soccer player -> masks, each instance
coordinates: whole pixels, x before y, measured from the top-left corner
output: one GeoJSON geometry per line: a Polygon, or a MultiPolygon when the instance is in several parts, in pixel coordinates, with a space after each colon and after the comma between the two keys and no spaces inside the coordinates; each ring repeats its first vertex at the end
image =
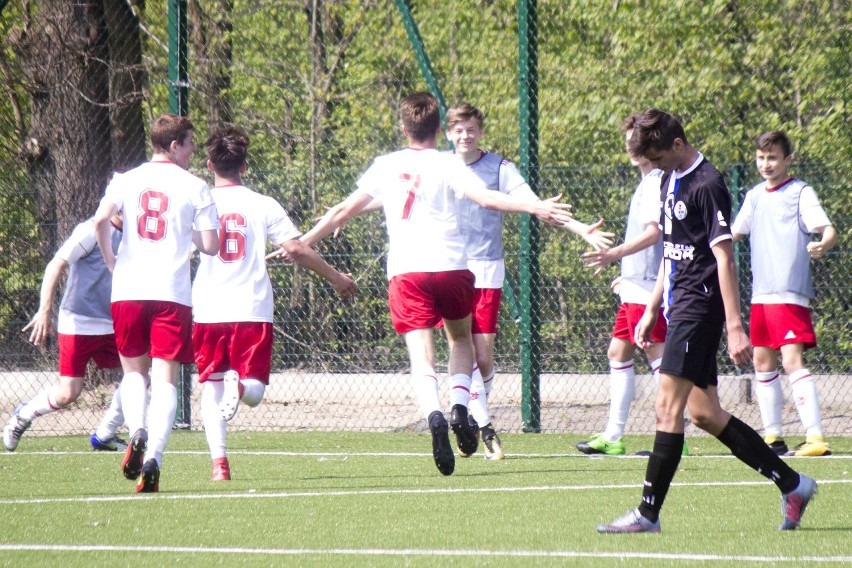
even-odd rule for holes
{"type": "MultiPolygon", "coordinates": [[[[120,367],[109,303],[112,278],[97,244],[92,218],[77,225],[46,267],[42,283],[38,311],[22,331],[32,330],[28,341],[39,347],[54,330],[53,309],[54,297],[62,275],[69,272],[59,311],[56,328],[59,348],[59,382],[44,389],[32,399],[16,408],[3,433],[4,446],[9,451],[15,451],[23,434],[37,417],[56,411],[76,401],[80,396],[88,362],[93,359],[99,369],[114,369],[120,367]]],[[[95,451],[116,451],[126,449],[127,443],[116,436],[117,429],[124,423],[119,387],[114,393],[110,405],[89,441],[95,451]]],[[[111,246],[116,250],[121,237],[122,220],[119,213],[111,218],[111,246]]]]}
{"type": "Polygon", "coordinates": [[[95,216],[97,239],[107,267],[113,270],[112,303],[111,307],[118,350],[124,372],[121,388],[121,401],[131,438],[122,465],[124,476],[132,480],[139,479],[135,492],[158,492],[162,457],[174,423],[177,400],[176,387],[180,364],[193,362],[190,263],[193,242],[203,254],[216,254],[219,248],[217,211],[206,182],[186,171],[196,147],[193,140],[193,126],[190,118],[164,114],[153,121],[150,134],[153,153],[151,161],[129,171],[110,183],[95,216]],[[112,251],[109,235],[109,218],[120,210],[126,223],[117,257],[112,251]],[[148,377],[151,385],[150,405],[145,395],[148,377]]]}
{"type": "Polygon", "coordinates": [[[664,242],[660,272],[649,302],[636,329],[637,344],[644,349],[652,341],[650,336],[664,298],[668,332],[662,359],[656,404],[657,428],[653,451],[648,461],[640,506],[609,524],[597,526],[601,533],[660,532],[659,514],[681,459],[684,436],[684,408],[688,406],[693,423],[714,436],[731,450],[733,455],[776,484],[781,493],[782,530],[796,529],[809,502],[817,490],[816,481],[788,467],[751,427],[721,408],[717,388],[717,354],[723,326],[727,328],[728,352],[735,365],[746,365],[751,358],[751,346],[742,326],[730,223],[731,198],[721,175],[711,163],[689,143],[680,122],[672,115],[656,109],[647,109],[637,116],[628,146],[631,153],[645,158],[665,172],[661,185],[663,210],[660,221],[664,242]]]}
{"type": "Polygon", "coordinates": [[[783,132],[769,131],[759,138],[756,149],[757,168],[764,181],[748,192],[732,227],[735,243],[750,234],[753,283],[750,323],[750,337],[753,345],[757,400],[760,408],[766,443],[780,455],[811,456],[831,455],[831,451],[823,435],[817,388],[804,362],[804,350],[816,347],[816,337],[808,305],[814,293],[810,271],[810,258],[819,259],[836,244],[837,233],[820,204],[814,189],[803,181],[790,177],[788,167],[792,159],[792,144],[783,132]],[[802,424],[806,431],[806,441],[789,452],[783,438],[782,421],[783,393],[777,365],[779,349],[802,424]],[[812,241],[812,233],[822,234],[820,241],[812,241]]]}
{"type": "MultiPolygon", "coordinates": [[[[634,155],[627,151],[632,165],[638,168],[642,177],[632,197],[629,208],[624,242],[616,247],[584,253],[582,257],[586,265],[600,271],[609,264],[621,260],[621,274],[610,286],[620,294],[621,303],[615,321],[608,353],[610,372],[610,408],[606,429],[589,440],[577,443],[575,448],[586,454],[624,455],[625,451],[623,435],[630,408],[635,392],[635,374],[633,360],[635,349],[634,330],[644,311],[654,287],[662,256],[659,222],[660,216],[660,183],[663,172],[652,165],[646,158],[634,155]]],[[[652,342],[645,350],[655,382],[659,382],[659,368],[665,344],[666,320],[659,314],[651,334],[652,342]]],[[[637,114],[632,114],[626,118],[620,127],[629,143],[637,114]]]]}
{"type": "Polygon", "coordinates": [[[284,210],[274,199],[257,193],[243,184],[242,175],[246,170],[249,138],[242,129],[231,126],[218,129],[206,142],[208,165],[215,178],[212,194],[220,217],[219,252],[214,256],[202,256],[192,288],[195,357],[202,385],[201,414],[213,464],[212,480],[230,480],[230,467],[226,452],[226,422],[236,414],[240,401],[253,408],[259,405],[269,381],[273,343],[273,292],[265,262],[266,243],[270,242],[284,249],[296,263],[326,278],[343,298],[354,295],[356,287],[351,278],[328,265],[319,255],[298,239],[301,235],[284,210]]]}
{"type": "MultiPolygon", "coordinates": [[[[471,321],[475,360],[472,378],[469,407],[470,414],[478,429],[487,459],[501,459],[505,457],[500,440],[492,423],[487,401],[494,383],[494,350],[505,269],[502,235],[504,214],[500,211],[486,209],[470,199],[462,199],[459,203],[459,227],[466,241],[467,267],[475,276],[471,321]]],[[[448,110],[446,115],[447,137],[454,147],[454,152],[474,174],[478,176],[489,190],[497,191],[530,201],[539,199],[512,163],[501,156],[481,149],[479,144],[484,132],[485,114],[478,108],[464,102],[448,110]]],[[[608,248],[612,234],[599,231],[603,219],[591,226],[572,219],[565,225],[568,229],[583,237],[596,249],[608,248]]],[[[459,456],[468,457],[459,449],[459,456]]]]}
{"type": "Polygon", "coordinates": [[[408,148],[377,158],[358,181],[358,189],[342,202],[332,207],[301,240],[311,246],[359,213],[375,198],[382,204],[386,219],[389,242],[387,273],[390,280],[388,294],[391,317],[395,330],[404,336],[410,359],[413,388],[432,435],[434,461],[441,474],[450,475],[454,472],[455,458],[447,433],[451,426],[461,451],[468,455],[475,453],[478,443],[475,429],[469,424],[468,407],[474,356],[471,335],[471,309],[474,291],[474,275],[467,269],[466,242],[460,229],[459,202],[464,195],[488,209],[532,214],[551,224],[561,224],[571,219],[568,205],[556,203],[558,197],[543,201],[519,199],[491,190],[456,157],[437,150],[437,136],[441,133],[437,100],[430,93],[416,93],[405,97],[400,106],[403,132],[408,140],[408,148]],[[442,411],[434,358],[434,326],[442,319],[451,344],[449,362],[451,415],[449,426],[442,411]]]}

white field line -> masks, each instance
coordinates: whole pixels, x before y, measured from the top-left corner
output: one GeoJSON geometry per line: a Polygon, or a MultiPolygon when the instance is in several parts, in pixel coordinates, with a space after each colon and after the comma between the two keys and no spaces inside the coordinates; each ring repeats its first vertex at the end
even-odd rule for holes
{"type": "MultiPolygon", "coordinates": [[[[181,501],[215,499],[270,499],[332,497],[352,496],[448,494],[572,491],[623,489],[634,489],[642,486],[639,484],[602,484],[598,485],[558,485],[514,487],[444,488],[418,489],[385,489],[330,491],[309,491],[258,493],[253,489],[238,493],[184,494],[172,494],[162,493],[141,495],[137,494],[73,497],[10,499],[0,500],[0,505],[46,504],[59,503],[88,503],[136,501],[148,499],[181,501]]],[[[672,483],[678,487],[718,487],[771,485],[770,481],[719,481],[717,482],[698,482],[672,483]]],[[[852,484],[852,479],[840,479],[836,480],[819,480],[819,485],[838,484],[852,484]]]]}
{"type": "Polygon", "coordinates": [[[559,558],[624,558],[626,554],[631,558],[677,561],[718,561],[786,563],[828,562],[846,564],[852,563],[852,556],[767,556],[682,553],[606,552],[527,550],[462,550],[416,549],[274,549],[203,547],[129,546],[101,545],[48,545],[26,544],[1,544],[0,550],[10,551],[67,552],[73,553],[88,552],[113,552],[187,554],[220,554],[286,556],[383,556],[400,557],[411,556],[434,557],[559,558]]]}

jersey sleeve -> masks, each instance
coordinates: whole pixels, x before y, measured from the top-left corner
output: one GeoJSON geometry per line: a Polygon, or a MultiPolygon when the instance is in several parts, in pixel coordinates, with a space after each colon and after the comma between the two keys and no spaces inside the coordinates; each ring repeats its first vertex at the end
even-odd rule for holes
{"type": "Polygon", "coordinates": [[[821,205],[814,189],[810,186],[807,186],[802,189],[799,205],[799,215],[801,224],[811,233],[817,232],[817,229],[831,225],[831,222],[821,205]]]}
{"type": "Polygon", "coordinates": [[[513,197],[531,200],[537,200],[538,198],[518,170],[514,164],[504,159],[501,163],[499,170],[499,191],[513,196],[513,197]]]}
{"type": "Polygon", "coordinates": [[[637,212],[637,220],[643,225],[654,223],[659,223],[661,211],[661,178],[662,172],[656,170],[643,177],[640,183],[639,191],[640,197],[640,205],[637,212]]]}
{"type": "Polygon", "coordinates": [[[123,208],[124,186],[123,180],[126,176],[117,174],[113,176],[106,188],[105,193],[100,203],[111,203],[119,210],[123,208]]]}
{"type": "Polygon", "coordinates": [[[701,187],[700,191],[696,192],[696,199],[707,232],[708,244],[711,248],[722,241],[733,239],[730,227],[731,205],[730,194],[720,176],[719,177],[709,181],[701,187]]]}
{"type": "Polygon", "coordinates": [[[273,199],[269,198],[267,202],[267,229],[268,239],[276,245],[300,237],[302,233],[295,226],[284,209],[278,202],[273,199]]]}
{"type": "Polygon", "coordinates": [[[194,229],[199,231],[212,230],[218,230],[221,226],[219,220],[218,212],[209,187],[206,183],[202,182],[199,187],[194,199],[195,216],[193,222],[194,229]]]}
{"type": "Polygon", "coordinates": [[[747,193],[740,207],[732,226],[732,233],[747,235],[751,233],[751,229],[754,207],[754,190],[747,191],[747,193]]]}
{"type": "Polygon", "coordinates": [[[77,225],[68,239],[63,244],[57,252],[55,256],[65,261],[70,265],[89,254],[98,246],[96,236],[94,224],[90,219],[77,225]]]}
{"type": "Polygon", "coordinates": [[[382,193],[386,176],[383,172],[382,162],[377,158],[361,176],[356,183],[358,189],[365,192],[374,198],[381,200],[383,196],[382,193]]]}

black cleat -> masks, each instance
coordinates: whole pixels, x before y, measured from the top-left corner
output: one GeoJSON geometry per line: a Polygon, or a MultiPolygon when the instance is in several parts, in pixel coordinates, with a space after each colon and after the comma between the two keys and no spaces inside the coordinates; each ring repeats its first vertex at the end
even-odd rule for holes
{"type": "Polygon", "coordinates": [[[154,493],[159,491],[159,482],[160,472],[159,467],[155,459],[151,458],[145,462],[141,469],[141,476],[135,490],[136,493],[154,493]]]}
{"type": "Polygon", "coordinates": [[[127,479],[134,480],[139,477],[143,466],[143,460],[147,445],[147,441],[148,437],[146,429],[140,428],[132,436],[127,447],[124,459],[122,463],[122,470],[124,475],[127,479]]]}
{"type": "Polygon", "coordinates": [[[438,410],[429,415],[429,428],[432,435],[433,456],[435,464],[438,469],[443,475],[448,476],[453,473],[455,465],[455,457],[450,444],[449,437],[449,426],[443,414],[438,410]]]}
{"type": "Polygon", "coordinates": [[[478,445],[477,431],[470,423],[467,407],[457,404],[452,407],[450,420],[450,424],[457,440],[457,446],[458,452],[461,457],[468,457],[476,452],[478,445]]]}

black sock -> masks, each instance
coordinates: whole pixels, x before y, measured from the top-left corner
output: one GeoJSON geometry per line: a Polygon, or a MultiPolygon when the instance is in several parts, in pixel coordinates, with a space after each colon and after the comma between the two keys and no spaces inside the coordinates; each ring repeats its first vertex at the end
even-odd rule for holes
{"type": "Polygon", "coordinates": [[[641,504],[638,508],[642,516],[655,523],[659,517],[659,512],[662,506],[681,459],[684,441],[684,433],[680,434],[657,431],[655,438],[654,447],[647,466],[641,504]]]}
{"type": "Polygon", "coordinates": [[[754,469],[759,473],[774,482],[781,492],[786,494],[796,489],[799,483],[799,474],[791,468],[769,447],[755,430],[732,415],[729,422],[717,438],[732,451],[733,455],[754,469]]]}

